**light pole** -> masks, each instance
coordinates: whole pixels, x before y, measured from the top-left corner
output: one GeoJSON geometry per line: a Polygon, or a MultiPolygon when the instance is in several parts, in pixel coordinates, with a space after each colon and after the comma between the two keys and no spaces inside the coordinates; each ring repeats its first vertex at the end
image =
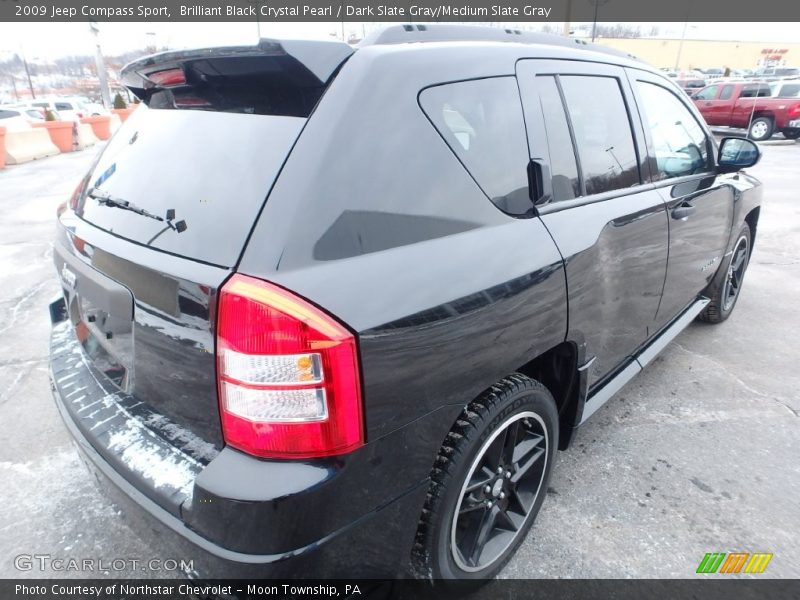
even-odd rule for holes
{"type": "Polygon", "coordinates": [[[24,49],[20,44],[20,53],[23,63],[24,68],[27,78],[29,88],[31,93],[32,99],[36,99],[34,88],[28,64],[25,55],[24,49]]]}
{"type": "Polygon", "coordinates": [[[112,107],[108,85],[107,76],[98,35],[99,31],[97,23],[93,21],[89,21],[89,28],[95,39],[96,52],[95,57],[96,67],[103,105],[108,111],[112,107]]]}
{"type": "Polygon", "coordinates": [[[688,22],[684,22],[681,39],[680,39],[677,53],[674,70],[678,71],[684,43],[686,37],[687,31],[690,27],[693,28],[697,28],[694,26],[690,26],[688,22]]]}
{"type": "Polygon", "coordinates": [[[596,37],[597,22],[599,6],[607,4],[611,0],[589,0],[589,3],[594,6],[594,16],[592,28],[592,42],[594,42],[596,37]]]}

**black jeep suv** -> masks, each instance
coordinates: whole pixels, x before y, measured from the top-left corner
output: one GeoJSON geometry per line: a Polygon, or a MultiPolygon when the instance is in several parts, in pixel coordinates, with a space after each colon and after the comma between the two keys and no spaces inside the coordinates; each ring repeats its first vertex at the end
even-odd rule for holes
{"type": "Polygon", "coordinates": [[[735,306],[756,233],[761,195],[760,183],[739,170],[759,160],[756,145],[734,137],[717,144],[686,95],[660,73],[627,56],[561,39],[500,29],[403,25],[378,32],[355,49],[340,42],[263,41],[256,46],[159,53],[124,67],[123,81],[143,102],[108,144],[60,214],[54,257],[65,294],[52,305],[52,385],[59,411],[90,465],[114,495],[167,534],[158,538],[192,558],[201,573],[228,576],[403,576],[474,579],[493,577],[521,543],[542,504],[556,449],[566,449],[575,430],[695,318],[714,323],[726,320],[735,306]]]}

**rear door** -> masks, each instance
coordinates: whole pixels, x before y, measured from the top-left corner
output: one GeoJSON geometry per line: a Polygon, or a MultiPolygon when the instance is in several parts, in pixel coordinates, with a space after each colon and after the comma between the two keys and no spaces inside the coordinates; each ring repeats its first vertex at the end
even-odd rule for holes
{"type": "Polygon", "coordinates": [[[662,78],[643,71],[631,69],[629,75],[642,118],[648,150],[651,157],[651,172],[657,189],[666,203],[669,216],[669,261],[662,299],[656,318],[656,327],[661,327],[674,317],[705,289],[721,263],[732,225],[733,211],[733,189],[725,183],[725,177],[717,177],[714,171],[714,145],[705,127],[678,91],[662,78]]]}
{"type": "Polygon", "coordinates": [[[537,201],[538,213],[559,247],[566,265],[569,301],[569,338],[585,344],[590,386],[596,386],[625,363],[648,338],[661,295],[667,263],[668,227],[663,198],[647,181],[647,165],[642,161],[644,140],[639,118],[631,118],[632,97],[623,68],[570,61],[527,60],[519,62],[517,73],[523,97],[531,157],[543,184],[537,201]]]}

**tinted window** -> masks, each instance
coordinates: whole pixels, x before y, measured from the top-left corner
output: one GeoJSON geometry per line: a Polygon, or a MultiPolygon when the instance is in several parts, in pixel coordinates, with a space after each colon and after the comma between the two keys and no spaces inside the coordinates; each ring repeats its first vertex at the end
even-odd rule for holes
{"type": "Polygon", "coordinates": [[[637,84],[642,103],[642,110],[653,139],[653,148],[657,162],[658,174],[655,179],[663,179],[703,172],[708,169],[708,146],[705,132],[685,105],[669,91],[657,85],[641,81],[637,84]]]}
{"type": "Polygon", "coordinates": [[[748,85],[743,87],[740,96],[741,98],[762,97],[772,95],[769,86],[765,85],[748,85]]]}
{"type": "Polygon", "coordinates": [[[796,98],[800,97],[800,84],[785,84],[779,89],[778,93],[779,97],[788,98],[796,98]]]}
{"type": "Polygon", "coordinates": [[[3,119],[15,117],[19,116],[19,113],[15,111],[9,110],[0,110],[0,119],[3,119]]]}
{"type": "Polygon", "coordinates": [[[633,186],[639,183],[638,163],[626,108],[617,79],[609,77],[571,76],[560,76],[561,82],[573,128],[587,195],[633,186]]]}
{"type": "Polygon", "coordinates": [[[703,100],[711,100],[715,99],[717,94],[718,86],[710,86],[701,90],[695,94],[695,98],[703,100]]]}
{"type": "Polygon", "coordinates": [[[544,118],[550,157],[550,165],[552,178],[553,200],[557,201],[576,197],[580,195],[580,186],[576,161],[570,133],[562,100],[554,76],[549,76],[537,77],[537,87],[544,118]]]}
{"type": "Polygon", "coordinates": [[[722,88],[719,99],[722,100],[727,100],[731,98],[733,93],[734,87],[730,85],[727,85],[722,88]]]}
{"type": "Polygon", "coordinates": [[[73,106],[69,103],[60,102],[56,102],[55,105],[55,109],[58,110],[72,110],[73,106]]]}
{"type": "Polygon", "coordinates": [[[89,222],[118,236],[158,249],[222,266],[234,265],[247,236],[275,177],[306,120],[294,117],[237,114],[205,111],[159,110],[140,107],[128,119],[108,143],[90,178],[89,185],[116,199],[127,201],[163,220],[170,209],[174,210],[174,222],[184,221],[186,228],[183,232],[167,227],[165,222],[129,211],[100,204],[96,199],[85,197],[78,208],[79,215],[89,222]]]}
{"type": "Polygon", "coordinates": [[[447,84],[426,89],[420,94],[420,104],[430,120],[488,197],[503,211],[517,215],[524,214],[532,208],[527,181],[528,150],[521,105],[516,80],[511,76],[447,84]]]}

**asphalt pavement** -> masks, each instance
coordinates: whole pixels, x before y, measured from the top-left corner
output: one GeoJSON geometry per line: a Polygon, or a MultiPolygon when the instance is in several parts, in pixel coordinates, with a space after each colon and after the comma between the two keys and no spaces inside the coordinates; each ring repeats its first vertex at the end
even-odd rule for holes
{"type": "MultiPolygon", "coordinates": [[[[777,140],[763,145],[764,159],[751,172],[764,181],[765,195],[755,248],[735,314],[722,325],[693,324],[579,431],[570,451],[559,453],[545,503],[532,532],[501,576],[521,578],[554,577],[691,577],[706,552],[771,552],[774,556],[762,577],[800,577],[800,345],[796,339],[800,331],[800,144],[777,140]]],[[[0,512],[0,577],[88,577],[93,573],[40,569],[37,560],[20,561],[19,556],[46,555],[55,558],[96,558],[147,561],[152,558],[180,558],[164,555],[164,543],[157,534],[142,540],[129,529],[125,515],[100,494],[78,457],[50,396],[47,369],[49,322],[46,304],[60,291],[51,258],[56,206],[67,199],[97,151],[87,150],[0,170],[0,481],[4,506],[0,512]]],[[[180,573],[130,566],[94,574],[113,576],[162,577],[180,573]]]]}

